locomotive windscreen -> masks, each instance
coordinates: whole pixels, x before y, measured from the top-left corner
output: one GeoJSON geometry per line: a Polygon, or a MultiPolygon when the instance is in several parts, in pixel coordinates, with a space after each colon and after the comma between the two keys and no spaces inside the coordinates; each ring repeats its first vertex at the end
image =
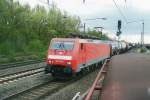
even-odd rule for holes
{"type": "Polygon", "coordinates": [[[50,49],[61,50],[72,50],[74,46],[74,42],[68,41],[53,41],[51,44],[50,49]]]}

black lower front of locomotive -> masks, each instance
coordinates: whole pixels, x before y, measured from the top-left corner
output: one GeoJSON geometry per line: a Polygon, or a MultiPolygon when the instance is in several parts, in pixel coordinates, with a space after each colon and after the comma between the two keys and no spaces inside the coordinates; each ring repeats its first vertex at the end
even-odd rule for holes
{"type": "Polygon", "coordinates": [[[46,73],[51,73],[53,77],[54,76],[72,76],[73,70],[72,72],[71,66],[67,66],[55,65],[47,65],[45,68],[45,73],[48,74],[46,73]]]}

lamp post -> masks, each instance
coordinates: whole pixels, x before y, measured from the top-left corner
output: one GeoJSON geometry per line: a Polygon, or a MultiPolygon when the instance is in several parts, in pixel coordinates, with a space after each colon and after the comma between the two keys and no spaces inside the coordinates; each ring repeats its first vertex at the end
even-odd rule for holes
{"type": "Polygon", "coordinates": [[[144,44],[144,20],[142,19],[143,20],[139,20],[128,22],[127,24],[131,23],[140,22],[141,21],[142,22],[142,26],[141,39],[141,48],[144,44]]]}
{"type": "MultiPolygon", "coordinates": [[[[86,21],[93,20],[99,20],[99,19],[103,20],[107,20],[108,19],[104,17],[102,18],[97,18],[85,19],[85,21],[86,21]]],[[[86,27],[86,23],[84,22],[83,29],[84,27],[84,32],[85,34],[86,27]]],[[[101,33],[104,28],[102,27],[97,27],[97,28],[101,28],[101,33]]]]}
{"type": "Polygon", "coordinates": [[[141,35],[141,43],[143,47],[144,43],[144,21],[143,19],[142,25],[142,29],[143,31],[141,35]]]}
{"type": "Polygon", "coordinates": [[[104,17],[102,18],[97,18],[85,19],[86,20],[95,20],[99,19],[106,20],[108,19],[104,17]]]}
{"type": "Polygon", "coordinates": [[[102,27],[93,27],[96,29],[100,29],[101,31],[99,32],[101,35],[102,37],[102,31],[104,28],[102,27]]]}
{"type": "Polygon", "coordinates": [[[84,31],[85,34],[86,24],[86,23],[84,23],[83,25],[84,31]]]}

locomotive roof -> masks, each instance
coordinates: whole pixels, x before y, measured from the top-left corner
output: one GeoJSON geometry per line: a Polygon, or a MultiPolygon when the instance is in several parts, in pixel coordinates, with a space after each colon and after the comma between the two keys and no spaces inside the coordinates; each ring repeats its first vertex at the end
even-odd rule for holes
{"type": "Polygon", "coordinates": [[[51,40],[56,40],[57,41],[58,40],[63,41],[67,40],[68,41],[74,41],[80,38],[54,38],[51,40]]]}
{"type": "Polygon", "coordinates": [[[79,41],[81,43],[104,43],[103,40],[99,40],[91,39],[87,39],[73,38],[53,38],[52,40],[58,41],[56,40],[61,41],[79,41]]]}
{"type": "MultiPolygon", "coordinates": [[[[88,42],[97,43],[102,43],[111,44],[118,43],[118,41],[116,40],[102,40],[92,39],[88,39],[74,38],[55,38],[51,39],[54,40],[58,41],[57,40],[64,41],[68,40],[66,41],[79,41],[81,43],[90,43],[88,42]]],[[[127,44],[127,42],[123,41],[119,41],[119,43],[122,43],[123,42],[127,44]]]]}
{"type": "MultiPolygon", "coordinates": [[[[56,40],[61,41],[79,41],[81,43],[100,43],[109,44],[113,44],[111,45],[118,43],[118,41],[114,40],[116,41],[108,40],[103,40],[91,39],[87,39],[73,38],[53,38],[52,40],[58,41],[56,40]]],[[[119,43],[123,42],[124,41],[119,41],[119,43]]]]}

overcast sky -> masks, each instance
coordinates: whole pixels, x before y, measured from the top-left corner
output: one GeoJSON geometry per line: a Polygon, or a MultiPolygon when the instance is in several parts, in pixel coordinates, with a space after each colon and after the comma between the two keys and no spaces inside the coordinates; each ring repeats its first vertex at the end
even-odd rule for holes
{"type": "MultiPolygon", "coordinates": [[[[119,11],[116,7],[113,1],[114,0],[85,0],[85,2],[84,4],[82,0],[50,0],[50,4],[52,1],[56,3],[57,7],[59,8],[63,11],[67,11],[69,14],[78,16],[82,19],[82,23],[86,23],[87,27],[93,28],[92,27],[100,26],[104,27],[104,31],[106,34],[106,32],[110,33],[108,35],[112,37],[114,37],[116,33],[117,29],[117,20],[120,19],[122,20],[122,32],[121,39],[123,39],[132,42],[140,42],[140,35],[142,31],[142,21],[139,20],[144,19],[145,25],[145,41],[146,43],[150,43],[150,27],[149,29],[150,21],[150,8],[149,3],[150,5],[150,0],[115,0],[115,1],[117,4],[122,13],[123,13],[124,17],[121,15],[119,11]],[[105,17],[108,19],[106,20],[95,20],[87,21],[84,19],[93,18],[100,18],[105,17]],[[127,24],[127,22],[131,22],[129,21],[138,21],[133,23],[127,24]]],[[[44,5],[45,4],[40,2],[45,2],[48,0],[18,0],[22,3],[28,3],[33,7],[38,4],[44,5]]]]}

